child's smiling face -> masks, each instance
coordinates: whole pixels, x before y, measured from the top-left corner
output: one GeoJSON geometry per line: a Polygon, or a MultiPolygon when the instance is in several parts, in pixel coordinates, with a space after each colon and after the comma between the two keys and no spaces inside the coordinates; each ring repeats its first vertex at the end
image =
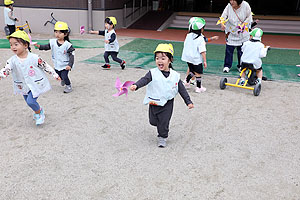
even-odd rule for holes
{"type": "Polygon", "coordinates": [[[9,39],[10,45],[10,47],[13,52],[20,57],[21,56],[25,53],[27,53],[27,50],[28,46],[19,41],[15,38],[11,38],[9,39]]]}
{"type": "Polygon", "coordinates": [[[171,62],[171,61],[167,55],[165,53],[159,52],[157,54],[156,52],[155,59],[156,64],[160,71],[169,71],[169,66],[171,62]]]}

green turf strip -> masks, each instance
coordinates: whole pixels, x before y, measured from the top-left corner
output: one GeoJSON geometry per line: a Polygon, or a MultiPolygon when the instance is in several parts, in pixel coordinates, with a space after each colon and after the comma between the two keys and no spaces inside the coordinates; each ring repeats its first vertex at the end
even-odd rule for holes
{"type": "MultiPolygon", "coordinates": [[[[147,69],[155,67],[154,57],[153,52],[159,43],[172,43],[174,47],[174,61],[173,66],[175,70],[183,72],[187,71],[187,64],[181,60],[181,56],[183,47],[183,42],[175,42],[146,39],[136,39],[131,42],[121,47],[118,57],[126,60],[127,67],[137,67],[147,69]]],[[[299,50],[283,49],[271,49],[268,53],[267,57],[263,59],[263,66],[264,74],[268,79],[275,80],[295,81],[300,82],[300,78],[296,76],[300,71],[295,65],[300,63],[299,50]]],[[[222,72],[225,53],[225,45],[207,44],[207,53],[208,67],[204,70],[204,74],[212,74],[224,76],[222,72]]],[[[103,54],[90,58],[82,62],[102,65],[104,62],[103,54]]],[[[236,69],[237,62],[234,62],[231,72],[225,76],[238,76],[238,72],[236,69]]],[[[237,61],[236,55],[234,55],[234,60],[237,61]]],[[[118,64],[111,60],[112,64],[118,64]]]]}
{"type": "MultiPolygon", "coordinates": [[[[103,48],[104,46],[104,41],[102,40],[71,40],[71,42],[74,48],[103,48]]],[[[10,48],[10,45],[8,40],[6,39],[0,39],[0,48],[10,48]]],[[[50,43],[49,42],[49,40],[33,40],[33,42],[38,42],[38,44],[42,44],[42,45],[50,43]]]]}

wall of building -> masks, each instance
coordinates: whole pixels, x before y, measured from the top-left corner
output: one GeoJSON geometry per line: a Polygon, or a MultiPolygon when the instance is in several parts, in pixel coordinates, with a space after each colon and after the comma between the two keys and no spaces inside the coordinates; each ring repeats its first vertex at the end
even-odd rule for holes
{"type": "MultiPolygon", "coordinates": [[[[53,33],[53,25],[49,23],[45,26],[44,25],[46,21],[51,21],[51,17],[50,15],[53,11],[53,16],[58,20],[62,21],[67,22],[71,29],[71,33],[79,33],[80,29],[80,26],[85,26],[87,31],[88,25],[88,0],[74,0],[70,1],[52,0],[15,0],[14,7],[14,15],[20,20],[16,26],[25,24],[27,20],[30,25],[32,32],[37,33],[53,33]]],[[[104,29],[104,19],[109,16],[113,16],[117,18],[117,24],[116,29],[123,28],[125,24],[123,20],[124,16],[124,4],[129,0],[93,0],[93,29],[95,30],[104,29]]],[[[151,2],[151,0],[135,0],[137,7],[142,2],[145,7],[147,2],[147,1],[151,2]]],[[[3,27],[4,27],[4,18],[3,14],[0,14],[0,27],[3,27]]],[[[127,14],[131,12],[132,8],[132,3],[128,5],[127,14]]],[[[3,1],[0,0],[0,9],[3,10],[4,8],[3,1]]],[[[130,23],[127,18],[127,24],[130,23]]],[[[0,29],[3,32],[3,28],[0,29]]],[[[129,21],[132,20],[130,17],[129,21]]]]}
{"type": "MultiPolygon", "coordinates": [[[[20,20],[16,26],[25,24],[27,20],[30,25],[32,32],[37,33],[44,33],[48,34],[53,32],[53,25],[49,23],[45,26],[44,25],[46,21],[51,21],[51,17],[50,15],[53,11],[53,16],[58,20],[63,21],[67,23],[71,29],[71,34],[79,33],[80,29],[80,26],[85,26],[87,32],[88,24],[88,10],[68,9],[50,9],[32,8],[14,7],[14,15],[20,20]]],[[[93,30],[100,30],[98,29],[104,30],[104,19],[108,16],[116,16],[118,23],[116,29],[123,28],[123,9],[116,10],[106,10],[108,11],[100,10],[93,10],[93,30]]],[[[5,26],[4,22],[4,18],[3,14],[0,14],[0,28],[5,26]]],[[[4,7],[0,8],[3,12],[4,7]]],[[[3,31],[3,28],[0,29],[3,31]]]]}

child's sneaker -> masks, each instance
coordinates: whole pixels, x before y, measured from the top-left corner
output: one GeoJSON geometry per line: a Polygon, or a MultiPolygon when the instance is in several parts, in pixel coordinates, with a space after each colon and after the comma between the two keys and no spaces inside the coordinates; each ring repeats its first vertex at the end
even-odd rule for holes
{"type": "Polygon", "coordinates": [[[122,69],[123,70],[124,70],[126,62],[125,63],[124,59],[120,65],[122,69]]]}
{"type": "Polygon", "coordinates": [[[201,88],[197,87],[195,89],[196,94],[197,93],[201,93],[206,91],[206,88],[202,86],[201,88]]]}
{"type": "Polygon", "coordinates": [[[108,64],[106,64],[101,67],[104,68],[109,69],[111,66],[108,64]]]}
{"type": "Polygon", "coordinates": [[[65,81],[63,80],[61,80],[61,86],[65,86],[65,81]]]}
{"type": "Polygon", "coordinates": [[[64,93],[68,93],[72,92],[72,88],[71,85],[66,85],[64,91],[64,93]]]}
{"type": "Polygon", "coordinates": [[[36,123],[37,126],[43,124],[44,122],[45,116],[43,111],[41,110],[40,114],[34,114],[34,116],[36,123]]]}
{"type": "Polygon", "coordinates": [[[167,144],[166,143],[167,138],[166,140],[166,138],[158,137],[158,147],[162,148],[166,147],[167,144]]]}
{"type": "MultiPolygon", "coordinates": [[[[44,111],[41,107],[40,109],[40,114],[41,112],[44,116],[44,111]]],[[[36,120],[36,114],[33,115],[33,120],[36,120]]]]}
{"type": "Polygon", "coordinates": [[[229,73],[230,69],[229,67],[224,67],[223,69],[223,73],[229,73]]]}
{"type": "Polygon", "coordinates": [[[188,84],[185,79],[183,82],[183,83],[186,89],[189,89],[191,87],[189,82],[188,84]]]}
{"type": "Polygon", "coordinates": [[[191,85],[196,85],[196,79],[191,79],[190,82],[191,85]]]}

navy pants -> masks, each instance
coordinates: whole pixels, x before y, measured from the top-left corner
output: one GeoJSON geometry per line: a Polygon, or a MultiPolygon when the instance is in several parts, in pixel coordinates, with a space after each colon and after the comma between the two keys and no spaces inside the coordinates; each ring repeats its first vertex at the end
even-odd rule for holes
{"type": "Polygon", "coordinates": [[[237,67],[241,68],[240,61],[242,54],[241,47],[243,46],[234,46],[228,45],[226,44],[225,58],[224,63],[224,67],[232,68],[230,67],[232,67],[233,57],[234,49],[237,48],[237,53],[238,63],[237,67]]]}
{"type": "Polygon", "coordinates": [[[16,31],[16,26],[14,25],[7,25],[9,29],[10,33],[10,35],[16,31]]]}
{"type": "Polygon", "coordinates": [[[27,95],[23,95],[24,98],[27,104],[33,111],[37,111],[40,110],[40,107],[38,103],[37,102],[37,98],[39,97],[33,98],[32,93],[30,90],[29,93],[27,95]]]}
{"type": "Polygon", "coordinates": [[[105,51],[104,56],[104,58],[107,65],[109,62],[109,61],[108,57],[111,56],[113,60],[121,64],[122,62],[122,60],[117,57],[118,53],[119,52],[109,52],[105,51]]]}
{"type": "Polygon", "coordinates": [[[167,101],[167,103],[163,106],[161,106],[149,105],[149,120],[150,124],[157,127],[158,137],[166,138],[168,137],[169,129],[169,125],[172,115],[173,109],[174,99],[167,101]]]}
{"type": "Polygon", "coordinates": [[[56,70],[55,70],[57,74],[58,74],[62,81],[63,80],[64,81],[66,85],[70,85],[71,83],[68,76],[69,70],[65,70],[65,69],[60,71],[56,70]]]}

